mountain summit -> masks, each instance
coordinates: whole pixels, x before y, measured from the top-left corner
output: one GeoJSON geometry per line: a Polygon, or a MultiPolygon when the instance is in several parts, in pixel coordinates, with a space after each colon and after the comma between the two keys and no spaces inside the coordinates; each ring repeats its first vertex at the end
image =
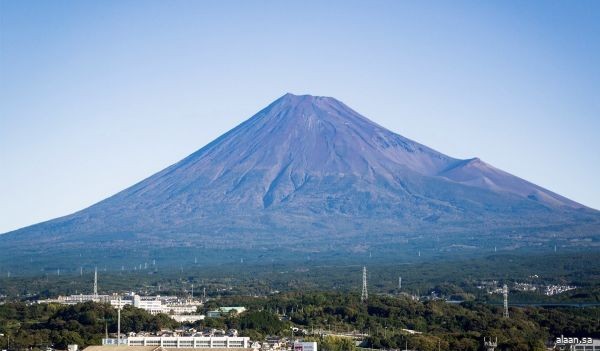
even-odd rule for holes
{"type": "MultiPolygon", "coordinates": [[[[146,193],[152,189],[151,196],[160,195],[170,197],[174,186],[187,187],[186,201],[201,200],[189,198],[189,191],[201,191],[204,196],[214,192],[214,203],[228,202],[232,204],[266,208],[289,200],[296,195],[302,195],[301,187],[311,182],[335,178],[339,180],[353,178],[352,188],[362,183],[374,185],[380,183],[397,186],[402,183],[401,174],[409,172],[500,192],[510,193],[536,200],[543,204],[579,208],[583,206],[486,164],[479,159],[461,160],[452,158],[390,131],[367,119],[334,98],[286,94],[245,122],[177,164],[134,187],[146,193]],[[162,188],[156,188],[156,182],[164,184],[162,188]]],[[[319,189],[324,194],[328,194],[327,189],[319,189]]]]}
{"type": "Polygon", "coordinates": [[[561,233],[577,229],[585,235],[590,229],[597,230],[600,217],[597,212],[543,188],[495,168],[476,158],[465,160],[455,159],[379,126],[334,98],[286,94],[249,119],[184,159],[111,197],[77,213],[28,227],[0,236],[0,247],[17,252],[35,241],[37,249],[62,247],[74,250],[90,243],[107,247],[127,245],[143,247],[145,241],[161,247],[181,247],[198,246],[219,248],[274,247],[286,243],[299,250],[317,251],[354,249],[375,243],[394,245],[406,241],[408,236],[432,234],[495,236],[499,232],[522,232],[535,236],[561,233]]]}

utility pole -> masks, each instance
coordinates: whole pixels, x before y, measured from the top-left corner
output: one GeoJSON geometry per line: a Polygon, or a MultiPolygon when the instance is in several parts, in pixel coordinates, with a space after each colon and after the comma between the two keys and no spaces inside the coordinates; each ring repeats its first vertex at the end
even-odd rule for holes
{"type": "Polygon", "coordinates": [[[121,335],[121,298],[119,295],[118,302],[118,321],[117,340],[117,346],[120,346],[121,342],[120,343],[121,335]]]}
{"type": "Polygon", "coordinates": [[[94,283],[93,290],[94,299],[97,299],[98,294],[97,277],[97,267],[95,267],[94,276],[94,283]]]}

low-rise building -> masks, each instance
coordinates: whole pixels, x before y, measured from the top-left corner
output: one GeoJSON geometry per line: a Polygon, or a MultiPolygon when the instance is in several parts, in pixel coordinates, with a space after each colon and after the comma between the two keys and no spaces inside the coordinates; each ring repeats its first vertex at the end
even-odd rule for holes
{"type": "Polygon", "coordinates": [[[80,303],[89,302],[91,301],[99,303],[109,303],[112,296],[110,295],[104,295],[82,294],[75,294],[77,295],[62,296],[58,296],[58,298],[54,299],[38,300],[37,303],[56,303],[68,305],[74,305],[80,303]]]}
{"type": "Polygon", "coordinates": [[[134,293],[130,293],[122,297],[114,296],[110,299],[110,304],[117,309],[119,306],[132,305],[135,307],[145,310],[152,314],[164,313],[171,315],[178,315],[196,313],[198,308],[202,303],[196,300],[182,300],[173,296],[162,296],[158,295],[154,296],[141,296],[134,293]]]}
{"type": "Polygon", "coordinates": [[[116,339],[103,339],[102,344],[106,346],[112,345],[117,346],[117,344],[129,346],[159,346],[167,348],[204,348],[245,349],[249,348],[250,342],[248,337],[227,337],[229,336],[219,337],[189,336],[137,336],[135,337],[129,337],[121,339],[120,342],[116,339]]]}
{"type": "Polygon", "coordinates": [[[187,322],[192,323],[200,320],[204,320],[205,319],[205,315],[190,314],[184,314],[186,315],[180,314],[174,314],[168,316],[178,322],[187,322]]]}
{"type": "Polygon", "coordinates": [[[293,351],[317,351],[317,343],[315,342],[294,342],[293,347],[293,351]]]}
{"type": "Polygon", "coordinates": [[[88,302],[107,303],[116,308],[123,308],[128,305],[143,309],[152,314],[163,313],[176,316],[179,315],[196,314],[198,307],[202,305],[202,301],[189,299],[182,299],[175,296],[141,296],[132,292],[125,295],[114,294],[110,295],[87,295],[81,294],[77,295],[61,296],[55,299],[39,300],[38,303],[55,303],[71,305],[88,302]]]}
{"type": "Polygon", "coordinates": [[[207,313],[207,317],[212,318],[218,317],[229,314],[230,313],[238,314],[242,313],[246,311],[246,307],[221,307],[217,309],[212,311],[208,311],[207,313]]]}

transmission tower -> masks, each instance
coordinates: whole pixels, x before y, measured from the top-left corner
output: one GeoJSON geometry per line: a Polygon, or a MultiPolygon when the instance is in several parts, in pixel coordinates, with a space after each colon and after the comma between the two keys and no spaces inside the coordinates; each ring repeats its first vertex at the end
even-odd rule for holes
{"type": "Polygon", "coordinates": [[[503,317],[508,318],[509,318],[508,305],[508,288],[506,284],[504,284],[503,286],[503,290],[504,308],[503,317]]]}
{"type": "Polygon", "coordinates": [[[367,271],[365,266],[363,266],[362,286],[362,290],[361,299],[362,302],[366,302],[368,299],[367,280],[367,271]]]}
{"type": "Polygon", "coordinates": [[[94,299],[96,299],[98,295],[97,275],[97,267],[95,267],[94,276],[94,282],[93,291],[94,299]]]}

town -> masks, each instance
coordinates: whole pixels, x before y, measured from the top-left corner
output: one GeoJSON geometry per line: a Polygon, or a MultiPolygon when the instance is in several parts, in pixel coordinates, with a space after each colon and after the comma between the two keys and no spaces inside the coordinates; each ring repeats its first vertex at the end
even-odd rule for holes
{"type": "MultiPolygon", "coordinates": [[[[65,343],[48,346],[48,350],[72,349],[87,345],[90,351],[106,351],[116,347],[134,350],[144,346],[148,350],[176,348],[185,349],[207,348],[232,350],[291,351],[323,349],[329,351],[370,349],[429,350],[432,342],[444,350],[464,342],[430,332],[430,327],[441,323],[438,316],[425,324],[416,322],[421,316],[406,314],[408,310],[427,308],[447,310],[448,316],[463,313],[462,301],[450,300],[441,292],[433,290],[422,296],[402,291],[402,278],[398,278],[398,290],[396,294],[369,294],[367,267],[362,268],[362,294],[356,297],[331,295],[328,299],[313,293],[292,294],[275,291],[268,296],[208,297],[204,286],[195,296],[192,289],[176,295],[144,295],[134,292],[115,292],[99,294],[98,270],[94,270],[93,282],[90,286],[90,293],[69,295],[37,300],[32,306],[62,306],[72,309],[70,313],[91,313],[83,311],[92,310],[104,323],[104,334],[94,343],[65,343]],[[361,310],[362,318],[354,314],[361,310]],[[145,324],[134,321],[141,318],[145,324]],[[110,310],[100,308],[106,305],[110,310]],[[399,304],[403,307],[391,307],[399,304]]],[[[505,304],[500,311],[490,307],[485,312],[494,323],[521,323],[519,310],[509,306],[509,292],[530,291],[534,287],[542,292],[541,285],[529,285],[517,282],[502,285],[496,280],[483,281],[477,287],[489,294],[500,294],[505,304]]],[[[504,334],[490,333],[481,335],[469,341],[491,350],[508,342],[504,334]]],[[[553,350],[556,346],[549,338],[546,347],[553,350]]],[[[230,290],[217,289],[220,294],[230,290]]],[[[557,284],[554,289],[565,289],[557,284]]]]}

